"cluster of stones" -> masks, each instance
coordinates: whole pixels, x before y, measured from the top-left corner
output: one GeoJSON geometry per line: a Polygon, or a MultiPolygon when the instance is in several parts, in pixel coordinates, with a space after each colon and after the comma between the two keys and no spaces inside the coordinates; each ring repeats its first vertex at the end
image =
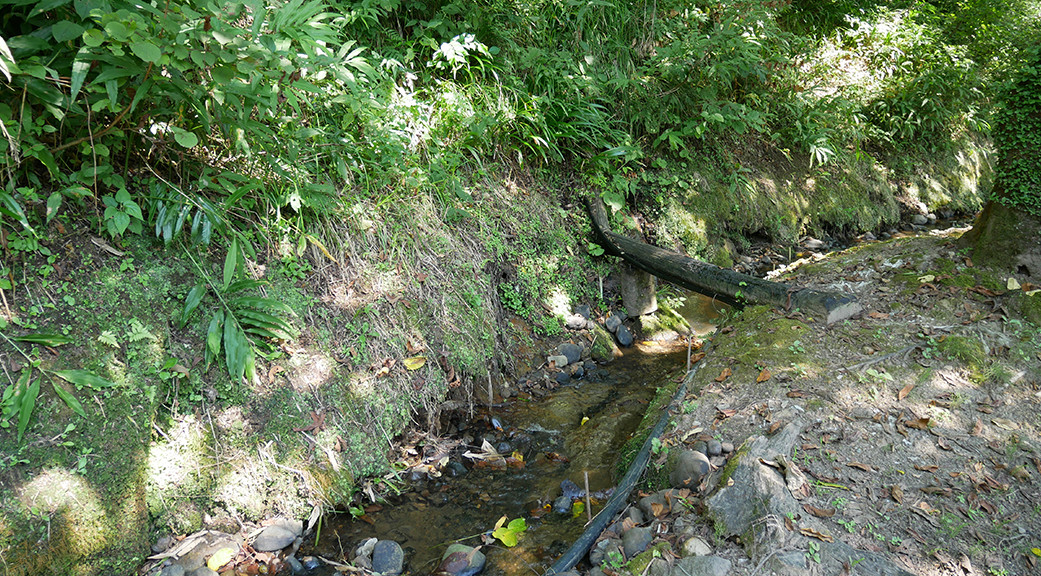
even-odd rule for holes
{"type": "MultiPolygon", "coordinates": [[[[354,552],[352,563],[355,568],[384,576],[399,576],[405,567],[405,554],[400,544],[394,541],[370,538],[359,545],[354,552]]],[[[486,563],[486,556],[476,548],[457,543],[449,546],[443,554],[441,562],[436,572],[440,576],[473,576],[482,571],[486,563]]]]}
{"type": "Polygon", "coordinates": [[[302,542],[303,523],[297,520],[275,519],[266,526],[245,537],[208,530],[199,532],[178,541],[169,536],[160,539],[152,548],[156,555],[151,558],[156,560],[147,573],[153,576],[236,576],[280,573],[305,574],[321,565],[319,560],[309,555],[298,560],[294,554],[302,542]]]}

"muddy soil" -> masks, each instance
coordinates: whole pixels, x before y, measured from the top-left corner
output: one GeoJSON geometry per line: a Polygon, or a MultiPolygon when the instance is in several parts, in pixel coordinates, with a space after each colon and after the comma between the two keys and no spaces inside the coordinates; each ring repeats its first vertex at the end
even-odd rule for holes
{"type": "MultiPolygon", "coordinates": [[[[950,230],[862,246],[823,259],[804,261],[780,279],[796,284],[853,292],[864,307],[862,315],[827,326],[798,312],[749,307],[723,324],[682,406],[675,407],[675,424],[662,443],[677,450],[711,436],[740,445],[750,438],[773,435],[793,421],[804,425],[790,458],[809,479],[814,490],[799,501],[805,511],[783,520],[788,530],[797,531],[803,517],[823,520],[829,536],[861,550],[883,553],[901,568],[920,575],[1021,575],[1041,573],[1041,333],[1037,323],[1041,295],[1028,277],[1003,275],[978,268],[955,241],[964,230],[950,230]]],[[[756,574],[762,560],[740,536],[727,538],[702,515],[696,529],[714,548],[714,554],[731,558],[734,574],[756,574]]],[[[690,514],[659,517],[658,538],[679,541],[690,514]]],[[[812,547],[806,547],[808,573],[816,573],[812,547]]],[[[853,557],[843,571],[857,573],[853,557]]],[[[716,489],[706,485],[704,496],[716,489]]]]}

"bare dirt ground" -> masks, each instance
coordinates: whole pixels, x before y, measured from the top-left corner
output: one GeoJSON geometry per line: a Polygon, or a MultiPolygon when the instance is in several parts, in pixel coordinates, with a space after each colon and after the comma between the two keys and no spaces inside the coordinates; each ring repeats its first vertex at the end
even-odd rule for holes
{"type": "MultiPolygon", "coordinates": [[[[676,425],[663,439],[663,445],[677,450],[711,437],[740,446],[751,438],[774,435],[791,422],[803,426],[789,459],[807,478],[810,489],[798,496],[802,511],[782,519],[786,529],[797,533],[810,519],[826,528],[804,540],[807,574],[825,574],[816,542],[834,538],[862,551],[879,553],[904,570],[924,576],[1041,574],[1041,328],[1036,324],[1041,295],[1027,276],[996,273],[976,266],[956,242],[961,230],[952,230],[863,246],[800,266],[781,279],[797,285],[823,287],[855,293],[865,312],[847,321],[825,325],[799,313],[751,307],[724,323],[694,380],[693,389],[674,416],[676,425]]],[[[734,560],[732,574],[761,574],[763,554],[702,518],[697,528],[718,555],[734,560]]],[[[664,517],[659,537],[692,532],[690,513],[664,517]]],[[[842,559],[840,573],[857,574],[857,558],[842,559]]],[[[717,470],[712,480],[725,484],[726,470],[717,470]]]]}

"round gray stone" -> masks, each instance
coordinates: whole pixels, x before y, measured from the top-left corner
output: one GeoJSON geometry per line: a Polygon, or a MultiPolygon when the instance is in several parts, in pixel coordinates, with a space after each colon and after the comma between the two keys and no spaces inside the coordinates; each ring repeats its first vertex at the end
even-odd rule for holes
{"type": "Polygon", "coordinates": [[[443,556],[438,571],[451,576],[473,576],[482,571],[485,565],[486,561],[485,555],[480,551],[476,551],[472,547],[457,543],[449,546],[443,556]]]}
{"type": "Polygon", "coordinates": [[[622,319],[617,315],[612,313],[605,321],[605,327],[611,332],[615,332],[622,323],[622,319]]]}
{"type": "Polygon", "coordinates": [[[185,572],[184,567],[178,564],[173,564],[166,567],[160,572],[160,576],[184,576],[185,572]]]}
{"type": "Polygon", "coordinates": [[[676,574],[682,574],[685,576],[726,576],[730,573],[731,561],[715,556],[688,556],[677,561],[674,568],[676,574]]]}
{"type": "Polygon", "coordinates": [[[268,552],[280,550],[290,545],[296,539],[297,535],[293,530],[281,525],[276,524],[267,527],[257,536],[252,545],[255,550],[261,552],[268,552]]]}
{"type": "Polygon", "coordinates": [[[675,488],[696,488],[700,483],[702,478],[709,473],[711,466],[707,456],[703,453],[691,450],[684,450],[679,456],[674,469],[670,472],[670,481],[675,488]]]}
{"type": "Polygon", "coordinates": [[[558,354],[566,357],[568,363],[571,364],[578,363],[581,359],[583,350],[581,346],[573,343],[563,343],[558,348],[558,354]]]}
{"type": "Polygon", "coordinates": [[[650,529],[645,527],[636,527],[626,531],[622,538],[623,550],[626,558],[631,559],[646,549],[653,539],[653,535],[650,529]]]}
{"type": "Polygon", "coordinates": [[[203,566],[193,571],[190,576],[219,576],[217,572],[213,570],[206,566],[203,566]]]}
{"type": "Polygon", "coordinates": [[[708,441],[707,446],[707,450],[706,454],[709,456],[719,456],[722,452],[722,446],[721,442],[715,439],[713,439],[708,441]]]}
{"type": "Polygon", "coordinates": [[[404,553],[401,547],[397,542],[389,540],[379,540],[374,547],[372,554],[372,570],[386,576],[396,576],[402,572],[404,563],[404,553]]]}
{"type": "Polygon", "coordinates": [[[684,556],[707,556],[711,554],[712,550],[705,540],[696,536],[690,538],[684,542],[682,551],[684,556]]]}

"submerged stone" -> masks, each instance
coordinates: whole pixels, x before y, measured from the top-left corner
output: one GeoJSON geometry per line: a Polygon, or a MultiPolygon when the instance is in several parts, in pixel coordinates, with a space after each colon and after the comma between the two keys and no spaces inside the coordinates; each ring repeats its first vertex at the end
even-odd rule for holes
{"type": "Polygon", "coordinates": [[[402,572],[404,563],[404,553],[401,547],[397,542],[389,540],[379,540],[374,547],[372,554],[372,570],[385,576],[396,576],[402,572]]]}
{"type": "Polygon", "coordinates": [[[443,556],[437,572],[453,576],[474,576],[483,570],[486,562],[485,555],[477,549],[461,544],[456,543],[449,546],[443,556]]]}

